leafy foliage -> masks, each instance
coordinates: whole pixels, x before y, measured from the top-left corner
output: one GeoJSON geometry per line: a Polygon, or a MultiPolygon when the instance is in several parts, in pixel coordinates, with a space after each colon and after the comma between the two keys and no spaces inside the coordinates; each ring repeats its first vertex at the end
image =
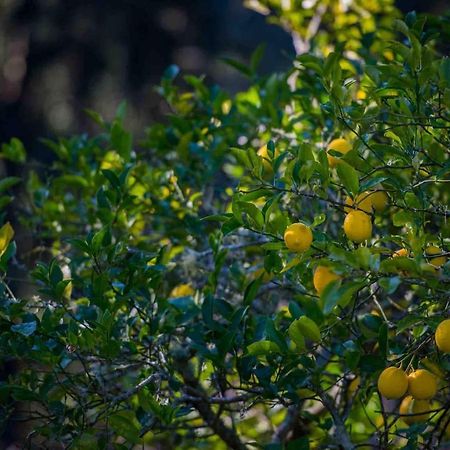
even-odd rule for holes
{"type": "Polygon", "coordinates": [[[374,447],[435,448],[448,439],[450,357],[436,350],[432,334],[447,314],[449,273],[448,254],[449,233],[450,63],[436,49],[437,33],[449,33],[446,18],[427,26],[426,18],[412,13],[400,21],[390,2],[352,2],[350,12],[341,11],[334,29],[327,28],[335,2],[316,2],[315,10],[307,11],[292,2],[255,2],[276,13],[272,18],[300,35],[320,7],[325,25],[310,40],[310,52],[296,55],[289,71],[259,77],[257,68],[263,48],[257,48],[249,66],[227,61],[249,77],[249,88],[233,96],[195,76],[182,77],[187,90],[180,89],[178,68],[170,66],[157,89],[172,108],[166,123],[151,125],[140,143],[124,127],[125,105],[121,105],[111,123],[88,110],[101,129],[97,137],[79,136],[46,142],[56,158],[44,172],[25,162],[24,147],[16,140],[3,145],[1,156],[28,169],[16,200],[8,193],[20,180],[11,177],[0,181],[2,217],[6,223],[6,204],[20,205],[13,229],[7,223],[0,231],[0,350],[7,360],[20,361],[20,369],[0,385],[2,426],[13,420],[33,421],[26,442],[47,448],[56,442],[72,448],[132,448],[141,444],[171,448],[297,449],[374,447]],[[421,367],[434,373],[440,383],[426,422],[402,421],[398,406],[381,398],[377,391],[377,377],[386,366],[401,366],[407,371],[421,367]],[[372,237],[358,245],[348,239],[342,228],[345,214],[359,206],[359,196],[381,194],[381,204],[371,200],[372,237]],[[303,253],[288,251],[283,240],[286,227],[298,221],[311,227],[314,243],[303,253]],[[314,271],[321,264],[336,274],[317,294],[314,271]],[[327,147],[334,138],[344,138],[352,147],[346,154],[327,147]],[[38,295],[31,295],[17,281],[17,271],[39,288],[38,295]],[[355,24],[355,15],[368,13],[372,25],[355,24]],[[372,39],[353,30],[367,27],[372,39]],[[345,34],[334,40],[345,27],[357,45],[345,34]],[[32,248],[26,249],[26,235],[33,238],[32,248]],[[337,159],[336,168],[330,167],[329,156],[337,159]],[[344,17],[356,25],[347,29],[344,17]],[[325,49],[335,41],[333,52],[325,49]]]}

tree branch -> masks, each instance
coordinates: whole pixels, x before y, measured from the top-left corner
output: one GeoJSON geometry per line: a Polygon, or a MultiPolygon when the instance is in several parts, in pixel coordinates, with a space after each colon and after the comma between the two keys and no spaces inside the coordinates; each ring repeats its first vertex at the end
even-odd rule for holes
{"type": "Polygon", "coordinates": [[[318,395],[321,401],[324,406],[330,413],[332,417],[335,428],[335,438],[344,449],[345,450],[354,450],[355,448],[346,429],[344,422],[341,417],[339,413],[335,407],[329,395],[324,392],[317,392],[318,395]]]}
{"type": "Polygon", "coordinates": [[[195,394],[195,401],[191,401],[192,404],[209,427],[233,450],[247,450],[247,448],[242,442],[234,430],[226,426],[222,420],[215,413],[212,409],[208,401],[208,398],[202,387],[194,375],[186,357],[188,355],[183,355],[179,354],[176,360],[177,369],[180,373],[186,386],[187,392],[195,394]]]}

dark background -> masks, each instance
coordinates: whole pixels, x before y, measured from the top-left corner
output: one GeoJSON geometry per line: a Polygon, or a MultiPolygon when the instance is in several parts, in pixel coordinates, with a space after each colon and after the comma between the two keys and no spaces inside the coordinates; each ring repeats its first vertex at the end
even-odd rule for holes
{"type": "MultiPolygon", "coordinates": [[[[87,107],[95,110],[110,119],[120,101],[126,99],[129,105],[128,127],[140,134],[147,125],[161,117],[164,110],[162,101],[152,88],[159,81],[163,71],[169,64],[176,63],[185,72],[207,75],[211,83],[217,83],[230,91],[235,91],[245,86],[245,79],[220,61],[219,57],[226,56],[245,61],[260,42],[265,42],[267,47],[262,69],[268,72],[285,68],[289,63],[286,53],[293,53],[290,37],[278,27],[267,24],[264,16],[243,7],[242,0],[4,0],[0,2],[0,143],[16,136],[23,140],[29,151],[35,155],[43,149],[37,138],[89,130],[90,123],[82,111],[87,107]]],[[[405,0],[396,2],[402,10],[430,11],[437,14],[450,4],[448,0],[405,0]]]]}

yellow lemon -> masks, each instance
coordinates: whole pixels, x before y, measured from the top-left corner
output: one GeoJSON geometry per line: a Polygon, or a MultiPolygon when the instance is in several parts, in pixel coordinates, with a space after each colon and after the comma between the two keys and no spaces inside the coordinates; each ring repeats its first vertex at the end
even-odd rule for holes
{"type": "Polygon", "coordinates": [[[370,216],[363,212],[358,210],[354,210],[347,214],[345,218],[343,227],[347,238],[357,243],[359,243],[370,238],[372,234],[372,224],[370,216]]]}
{"type": "Polygon", "coordinates": [[[406,424],[410,425],[414,423],[423,422],[427,420],[429,416],[430,406],[429,401],[425,400],[418,400],[409,395],[404,398],[401,403],[399,409],[399,413],[403,416],[402,419],[406,424]],[[408,416],[404,416],[410,414],[419,414],[421,415],[408,416]]]}
{"type": "Polygon", "coordinates": [[[436,330],[435,334],[435,338],[436,344],[439,350],[444,353],[450,353],[450,319],[446,319],[439,324],[436,330]]]}
{"type": "Polygon", "coordinates": [[[413,372],[408,375],[409,390],[409,394],[413,396],[415,399],[422,400],[429,399],[433,397],[436,393],[437,389],[437,384],[436,377],[432,373],[424,369],[420,369],[413,372]]]}
{"type": "Polygon", "coordinates": [[[289,249],[296,252],[303,252],[307,251],[310,247],[312,243],[313,237],[310,227],[301,223],[294,223],[286,228],[284,235],[284,240],[287,247],[289,249]]]}
{"type": "Polygon", "coordinates": [[[370,213],[372,212],[373,206],[371,199],[371,195],[369,192],[365,192],[361,194],[359,194],[356,198],[354,202],[351,197],[347,197],[345,203],[345,204],[349,206],[344,207],[345,212],[350,212],[354,209],[358,210],[362,210],[363,212],[370,213]]]}
{"type": "Polygon", "coordinates": [[[389,198],[385,191],[376,191],[370,194],[370,198],[372,205],[373,209],[377,212],[381,212],[385,210],[388,204],[389,198]]]}
{"type": "Polygon", "coordinates": [[[184,297],[193,295],[195,292],[193,288],[188,284],[181,284],[172,289],[169,296],[172,298],[184,297]]]}
{"type": "Polygon", "coordinates": [[[409,256],[409,252],[408,249],[404,248],[398,250],[393,253],[392,257],[407,257],[409,256]]]}
{"type": "Polygon", "coordinates": [[[326,286],[331,282],[335,280],[339,280],[341,277],[334,273],[329,267],[325,266],[318,266],[315,271],[313,277],[313,284],[318,294],[321,295],[326,286]]]}
{"type": "MultiPolygon", "coordinates": [[[[338,138],[331,141],[327,147],[327,151],[332,150],[339,153],[343,155],[350,151],[352,148],[351,144],[346,140],[342,138],[338,138]]],[[[329,154],[327,156],[329,165],[330,167],[334,167],[339,163],[340,159],[329,154]]]]}
{"type": "Polygon", "coordinates": [[[381,395],[388,399],[398,399],[402,397],[407,392],[408,388],[408,377],[402,369],[394,367],[388,367],[381,373],[378,379],[378,389],[381,395]]]}
{"type": "MultiPolygon", "coordinates": [[[[446,263],[446,257],[444,256],[437,256],[439,257],[429,258],[430,265],[431,264],[436,267],[440,267],[446,263]]],[[[432,245],[428,247],[427,247],[425,251],[426,255],[437,255],[442,253],[442,251],[439,247],[432,245]]]]}

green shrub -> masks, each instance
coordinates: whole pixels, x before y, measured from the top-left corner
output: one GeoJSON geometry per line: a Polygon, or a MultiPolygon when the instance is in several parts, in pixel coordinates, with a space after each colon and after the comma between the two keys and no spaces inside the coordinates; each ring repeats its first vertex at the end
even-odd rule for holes
{"type": "Polygon", "coordinates": [[[411,13],[401,20],[391,1],[351,2],[349,11],[335,9],[334,2],[317,2],[306,10],[294,1],[253,1],[248,3],[288,30],[307,52],[298,52],[288,72],[259,76],[258,68],[264,47],[257,48],[249,64],[227,61],[249,78],[249,88],[233,96],[195,76],[182,76],[188,90],[180,89],[178,68],[168,68],[158,89],[173,110],[164,124],[153,124],[138,143],[124,127],[125,108],[122,104],[111,122],[88,110],[101,129],[97,136],[80,136],[45,142],[56,157],[46,170],[36,170],[17,139],[2,146],[1,157],[24,167],[24,180],[10,177],[0,181],[3,226],[0,230],[0,352],[4,362],[16,361],[18,370],[0,383],[0,423],[5,427],[16,421],[26,422],[25,448],[50,448],[57,443],[66,448],[142,448],[213,449],[436,448],[450,438],[449,356],[435,347],[434,331],[447,316],[450,266],[447,262],[449,238],[450,60],[439,53],[441,36],[449,36],[449,18],[428,18],[411,13]],[[377,389],[378,375],[392,365],[408,373],[420,368],[431,371],[439,387],[415,421],[414,411],[382,398],[377,389]],[[284,240],[287,227],[299,221],[312,231],[312,245],[305,244],[305,226],[284,240]],[[320,28],[308,25],[322,19],[320,28]]]}

